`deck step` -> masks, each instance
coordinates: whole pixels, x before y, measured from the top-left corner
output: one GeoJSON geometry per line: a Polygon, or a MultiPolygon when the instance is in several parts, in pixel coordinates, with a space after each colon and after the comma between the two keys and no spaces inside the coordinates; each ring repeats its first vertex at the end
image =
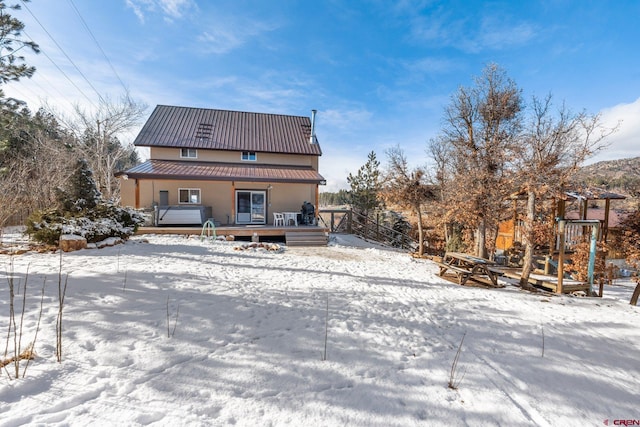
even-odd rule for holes
{"type": "Polygon", "coordinates": [[[310,231],[300,232],[296,231],[286,232],[285,235],[286,245],[291,246],[327,246],[329,238],[327,233],[322,230],[317,231],[310,231]]]}

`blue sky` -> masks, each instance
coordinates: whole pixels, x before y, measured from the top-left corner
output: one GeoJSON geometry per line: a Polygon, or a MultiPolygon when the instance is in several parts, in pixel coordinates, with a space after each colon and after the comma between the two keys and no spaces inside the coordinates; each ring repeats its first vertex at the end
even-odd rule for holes
{"type": "Polygon", "coordinates": [[[116,99],[128,88],[132,97],[149,105],[148,115],[156,104],[176,105],[310,116],[310,109],[318,109],[317,132],[323,151],[320,167],[329,184],[322,190],[331,191],[346,187],[346,176],[366,162],[367,154],[373,150],[384,165],[386,150],[399,144],[413,165],[427,164],[426,144],[441,128],[444,108],[459,86],[470,86],[488,62],[500,64],[521,89],[526,99],[551,93],[558,104],[564,102],[573,110],[600,113],[605,124],[612,126],[621,121],[620,130],[609,139],[610,147],[591,161],[640,156],[640,1],[570,0],[512,1],[347,0],[307,1],[221,0],[34,0],[14,14],[26,24],[26,34],[42,46],[42,55],[27,54],[27,61],[38,68],[34,78],[4,86],[7,95],[26,100],[34,110],[44,101],[64,112],[77,102],[91,109],[100,96],[116,99]]]}

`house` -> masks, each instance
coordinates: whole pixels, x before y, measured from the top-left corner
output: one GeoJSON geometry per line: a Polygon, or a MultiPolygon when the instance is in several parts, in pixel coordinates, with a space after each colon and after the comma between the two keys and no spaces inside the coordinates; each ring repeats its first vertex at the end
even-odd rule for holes
{"type": "Polygon", "coordinates": [[[121,205],[155,210],[155,225],[201,225],[212,217],[217,225],[273,225],[274,212],[299,212],[305,200],[318,206],[319,186],[326,182],[317,170],[322,152],[315,134],[315,109],[309,117],[159,105],[154,110],[134,141],[135,147],[150,147],[149,160],[117,175],[121,178],[121,205]]]}

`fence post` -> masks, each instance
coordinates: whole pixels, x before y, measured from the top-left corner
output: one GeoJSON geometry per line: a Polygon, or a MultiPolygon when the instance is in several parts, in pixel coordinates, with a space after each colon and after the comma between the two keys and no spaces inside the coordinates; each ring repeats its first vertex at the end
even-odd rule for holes
{"type": "Polygon", "coordinates": [[[637,304],[638,299],[640,295],[640,281],[638,281],[638,283],[632,295],[632,297],[630,303],[632,305],[636,306],[637,304]]]}
{"type": "Polygon", "coordinates": [[[556,293],[563,293],[563,284],[565,249],[565,232],[566,220],[562,219],[558,221],[559,248],[559,252],[557,274],[557,282],[556,293]]]}

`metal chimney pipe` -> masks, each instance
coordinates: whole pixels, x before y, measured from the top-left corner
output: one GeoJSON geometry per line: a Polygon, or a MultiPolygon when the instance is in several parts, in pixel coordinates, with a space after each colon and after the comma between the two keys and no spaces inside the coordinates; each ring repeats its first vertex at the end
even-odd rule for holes
{"type": "Polygon", "coordinates": [[[311,121],[311,128],[310,143],[315,143],[316,138],[315,131],[315,123],[317,110],[313,109],[310,111],[312,112],[311,121]]]}

